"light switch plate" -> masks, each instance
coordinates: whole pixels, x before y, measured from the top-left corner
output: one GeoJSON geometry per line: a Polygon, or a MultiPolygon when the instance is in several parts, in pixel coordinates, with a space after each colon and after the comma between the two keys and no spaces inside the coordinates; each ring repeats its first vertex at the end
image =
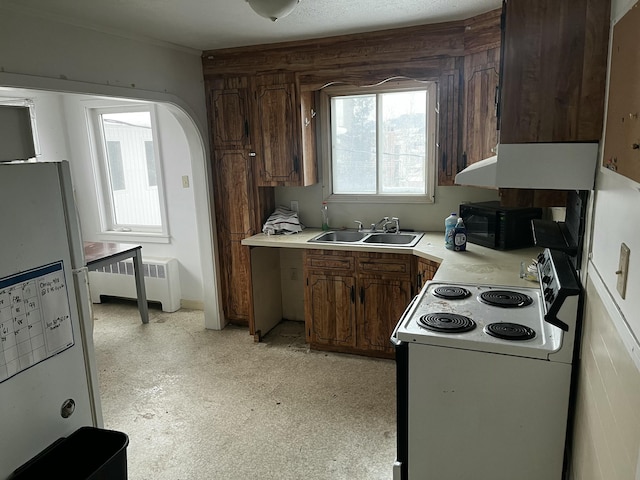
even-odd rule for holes
{"type": "Polygon", "coordinates": [[[628,273],[630,250],[628,246],[624,243],[622,243],[620,249],[619,266],[616,272],[617,278],[617,290],[621,296],[622,299],[625,299],[626,293],[626,289],[628,273]]]}

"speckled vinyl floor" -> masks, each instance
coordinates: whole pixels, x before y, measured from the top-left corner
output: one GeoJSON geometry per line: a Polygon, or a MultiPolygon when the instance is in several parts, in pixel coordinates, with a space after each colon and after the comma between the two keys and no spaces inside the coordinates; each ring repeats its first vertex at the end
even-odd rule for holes
{"type": "Polygon", "coordinates": [[[271,480],[366,480],[391,479],[395,450],[395,363],[391,361],[308,350],[304,342],[303,327],[300,322],[283,322],[257,345],[246,328],[228,327],[221,331],[205,330],[202,311],[184,310],[170,314],[151,308],[149,325],[141,325],[135,304],[130,303],[94,304],[94,337],[105,428],[121,431],[130,436],[127,450],[128,480],[271,480]]]}

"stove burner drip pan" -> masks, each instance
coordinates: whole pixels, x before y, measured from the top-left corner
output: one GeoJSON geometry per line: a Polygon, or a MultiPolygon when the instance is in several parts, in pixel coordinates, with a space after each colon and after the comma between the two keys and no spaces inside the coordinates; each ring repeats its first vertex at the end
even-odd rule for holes
{"type": "Polygon", "coordinates": [[[508,340],[518,341],[529,340],[535,338],[536,334],[535,330],[519,324],[503,322],[501,323],[492,323],[484,327],[485,333],[497,338],[508,340]]]}
{"type": "Polygon", "coordinates": [[[451,313],[430,313],[421,316],[418,320],[418,324],[422,327],[434,331],[444,333],[461,333],[470,331],[476,328],[476,323],[471,319],[465,316],[451,313]]]}
{"type": "Polygon", "coordinates": [[[454,300],[467,298],[471,295],[470,291],[464,288],[456,286],[441,286],[433,289],[433,295],[440,298],[454,300]]]}
{"type": "Polygon", "coordinates": [[[480,301],[488,305],[506,308],[517,308],[529,305],[533,302],[532,298],[525,294],[506,290],[490,290],[481,293],[479,296],[480,301]]]}

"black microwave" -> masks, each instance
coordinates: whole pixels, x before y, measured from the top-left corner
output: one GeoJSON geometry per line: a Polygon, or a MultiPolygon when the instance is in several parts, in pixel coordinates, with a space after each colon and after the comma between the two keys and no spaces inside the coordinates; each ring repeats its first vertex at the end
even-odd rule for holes
{"type": "Polygon", "coordinates": [[[529,247],[534,245],[534,241],[531,220],[542,218],[542,208],[534,208],[504,207],[497,201],[460,204],[459,213],[465,225],[468,242],[494,249],[507,250],[529,247]]]}

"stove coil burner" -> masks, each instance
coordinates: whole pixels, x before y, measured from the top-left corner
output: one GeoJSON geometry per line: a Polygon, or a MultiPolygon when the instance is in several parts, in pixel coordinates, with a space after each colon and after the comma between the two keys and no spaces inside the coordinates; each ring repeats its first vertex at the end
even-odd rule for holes
{"type": "Polygon", "coordinates": [[[535,330],[520,324],[510,323],[505,322],[503,323],[493,323],[486,325],[484,329],[485,333],[497,338],[516,341],[529,340],[535,338],[536,334],[535,330]]]}
{"type": "Polygon", "coordinates": [[[419,317],[418,324],[425,329],[445,333],[461,333],[471,331],[476,327],[476,323],[471,319],[465,316],[451,313],[430,313],[419,317]]]}
{"type": "Polygon", "coordinates": [[[468,297],[472,294],[470,291],[464,288],[455,286],[441,286],[433,289],[433,295],[440,298],[454,300],[463,299],[468,297]]]}
{"type": "Polygon", "coordinates": [[[490,290],[481,293],[479,297],[480,301],[488,305],[501,307],[504,308],[517,308],[529,305],[533,302],[532,298],[524,294],[516,292],[504,290],[490,290]]]}

